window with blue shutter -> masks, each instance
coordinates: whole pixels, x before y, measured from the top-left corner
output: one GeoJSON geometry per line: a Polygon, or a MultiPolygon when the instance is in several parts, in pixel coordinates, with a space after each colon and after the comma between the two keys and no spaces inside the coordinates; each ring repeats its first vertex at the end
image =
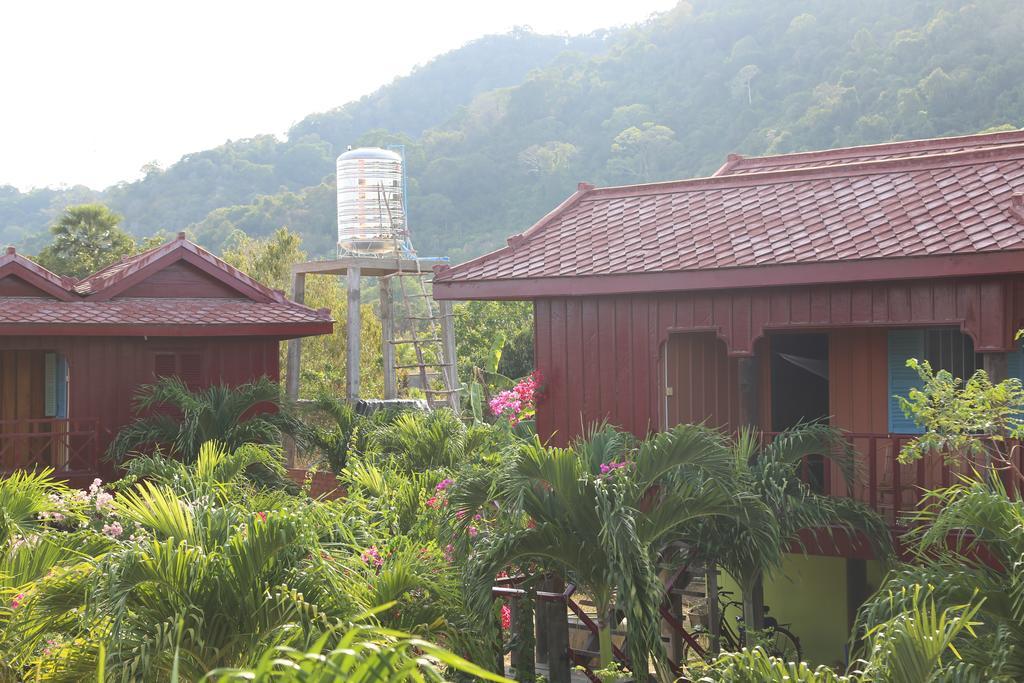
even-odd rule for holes
{"type": "Polygon", "coordinates": [[[68,383],[66,359],[63,355],[51,352],[44,355],[44,412],[46,417],[67,418],[67,393],[68,383]]]}
{"type": "Polygon", "coordinates": [[[1016,351],[1007,354],[1007,376],[1010,378],[1016,378],[1024,382],[1024,340],[1020,340],[1016,342],[1016,351]]]}
{"type": "Polygon", "coordinates": [[[899,329],[888,331],[888,356],[889,432],[895,434],[913,434],[922,433],[922,429],[916,425],[912,419],[905,416],[897,396],[907,397],[912,388],[920,388],[922,383],[916,371],[906,366],[906,361],[911,358],[923,359],[925,355],[925,331],[920,329],[899,329]]]}

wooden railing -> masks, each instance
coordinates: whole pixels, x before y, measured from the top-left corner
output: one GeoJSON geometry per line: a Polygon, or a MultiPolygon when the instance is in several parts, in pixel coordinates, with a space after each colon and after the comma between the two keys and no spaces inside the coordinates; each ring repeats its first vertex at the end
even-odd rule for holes
{"type": "MultiPolygon", "coordinates": [[[[821,492],[838,497],[851,497],[868,505],[882,515],[892,528],[905,528],[928,490],[946,487],[956,482],[959,475],[969,474],[973,468],[984,467],[983,456],[961,454],[950,460],[939,452],[906,464],[899,463],[898,457],[903,446],[917,437],[915,435],[844,432],[844,436],[856,451],[854,481],[848,486],[833,464],[824,458],[820,464],[821,492]]],[[[1019,470],[1024,466],[1024,455],[1018,443],[1006,442],[1010,455],[1010,465],[1019,470]]],[[[801,472],[805,481],[818,483],[818,465],[805,462],[801,472]]],[[[1005,482],[1008,486],[1013,485],[1011,472],[1006,471],[1005,482]]]]}
{"type": "Polygon", "coordinates": [[[98,422],[93,419],[65,419],[46,418],[40,419],[0,420],[0,475],[22,469],[39,469],[52,466],[60,478],[95,474],[97,470],[98,440],[98,422]]]}

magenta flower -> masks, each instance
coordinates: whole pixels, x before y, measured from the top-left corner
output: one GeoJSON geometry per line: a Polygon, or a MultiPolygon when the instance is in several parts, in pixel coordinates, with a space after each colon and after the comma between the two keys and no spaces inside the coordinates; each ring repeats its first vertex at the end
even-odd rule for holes
{"type": "Polygon", "coordinates": [[[449,478],[444,478],[441,482],[437,484],[436,489],[438,491],[443,491],[450,487],[455,482],[449,478]]]}
{"type": "Polygon", "coordinates": [[[380,555],[378,550],[375,545],[372,545],[363,552],[361,556],[362,561],[369,565],[371,564],[376,567],[379,568],[383,566],[383,559],[380,555]]]}

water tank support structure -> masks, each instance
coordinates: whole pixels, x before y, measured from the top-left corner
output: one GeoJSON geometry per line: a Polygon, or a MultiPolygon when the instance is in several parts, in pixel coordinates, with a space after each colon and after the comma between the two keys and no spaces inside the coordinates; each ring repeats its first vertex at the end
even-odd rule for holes
{"type": "MultiPolygon", "coordinates": [[[[384,368],[384,399],[398,398],[397,369],[418,369],[425,382],[429,368],[436,369],[443,383],[444,389],[424,388],[429,404],[437,406],[445,403],[454,410],[459,411],[459,391],[455,353],[455,338],[451,302],[445,301],[438,302],[438,314],[427,316],[431,332],[429,336],[417,336],[414,326],[400,340],[396,335],[402,321],[411,326],[413,320],[419,318],[409,304],[411,298],[424,299],[432,312],[431,299],[423,282],[434,264],[447,262],[442,259],[418,259],[345,256],[338,259],[300,263],[292,266],[292,295],[295,302],[304,303],[306,275],[324,275],[344,277],[348,293],[346,369],[346,398],[352,402],[358,401],[361,384],[359,363],[361,338],[360,283],[362,277],[379,277],[380,306],[382,329],[382,352],[384,368]],[[396,345],[413,344],[417,363],[402,365],[397,363],[396,345]],[[415,277],[419,283],[419,290],[409,294],[402,278],[415,277]],[[436,359],[426,358],[422,347],[437,343],[436,359]],[[405,306],[405,316],[396,315],[396,297],[405,306]],[[399,292],[392,282],[397,279],[399,292]]],[[[298,400],[301,365],[301,338],[288,341],[286,369],[286,393],[290,400],[298,400]]]]}

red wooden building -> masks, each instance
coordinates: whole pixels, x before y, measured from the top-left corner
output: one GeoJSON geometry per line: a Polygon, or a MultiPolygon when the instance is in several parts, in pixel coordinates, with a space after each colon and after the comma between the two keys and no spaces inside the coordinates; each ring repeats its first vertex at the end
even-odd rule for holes
{"type": "MultiPolygon", "coordinates": [[[[546,396],[537,409],[540,435],[562,444],[593,422],[608,420],[640,435],[683,422],[707,422],[731,429],[746,423],[777,432],[803,419],[825,419],[848,432],[861,454],[861,475],[853,494],[882,512],[895,527],[925,487],[948,482],[952,474],[936,461],[903,467],[894,462],[900,442],[915,431],[892,396],[906,393],[917,377],[904,366],[908,357],[924,358],[963,377],[983,366],[996,378],[1020,374],[1023,364],[1013,333],[1024,326],[1024,132],[1018,131],[756,158],[732,155],[712,177],[623,187],[597,188],[584,184],[560,206],[498,251],[437,273],[434,296],[447,299],[529,299],[535,306],[535,364],[545,378],[546,396]]],[[[835,495],[847,495],[824,466],[817,475],[835,495]]],[[[838,571],[850,587],[857,565],[838,571]]]]}
{"type": "Polygon", "coordinates": [[[327,311],[316,311],[286,299],[281,292],[268,289],[180,235],[174,241],[112,265],[80,281],[56,275],[9,249],[0,258],[0,471],[44,465],[55,467],[61,476],[77,482],[112,473],[100,457],[113,437],[132,417],[132,401],[139,388],[162,376],[177,375],[190,386],[201,387],[216,383],[239,384],[264,376],[279,379],[279,344],[282,340],[331,332],[333,323],[327,311]]]}

